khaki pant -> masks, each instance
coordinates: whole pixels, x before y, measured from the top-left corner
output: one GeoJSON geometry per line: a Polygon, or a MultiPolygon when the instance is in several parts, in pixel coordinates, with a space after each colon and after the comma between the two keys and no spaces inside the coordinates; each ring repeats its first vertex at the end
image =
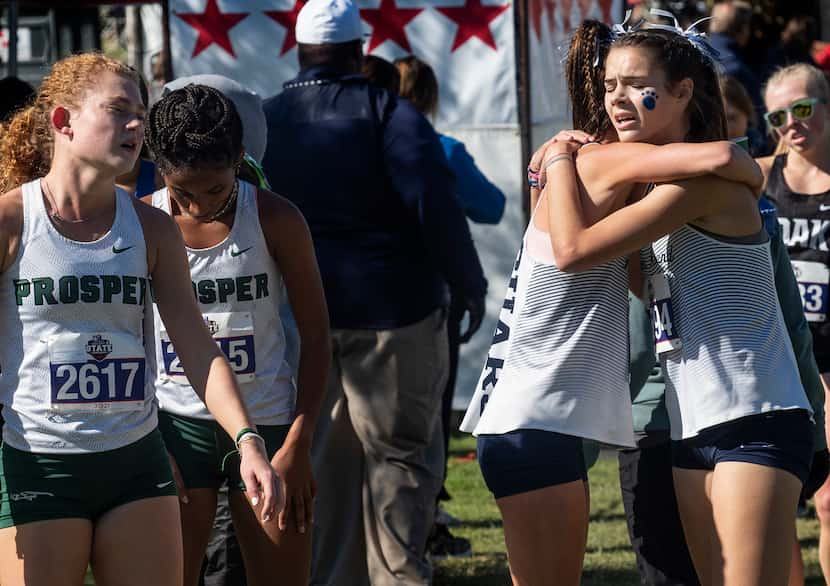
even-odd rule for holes
{"type": "Polygon", "coordinates": [[[347,586],[425,585],[431,583],[431,568],[425,557],[425,545],[434,519],[435,499],[442,483],[443,441],[440,423],[441,397],[448,372],[448,354],[445,313],[441,308],[419,323],[393,330],[332,330],[333,359],[327,390],[317,427],[312,453],[318,491],[315,503],[312,573],[312,585],[347,586]]]}

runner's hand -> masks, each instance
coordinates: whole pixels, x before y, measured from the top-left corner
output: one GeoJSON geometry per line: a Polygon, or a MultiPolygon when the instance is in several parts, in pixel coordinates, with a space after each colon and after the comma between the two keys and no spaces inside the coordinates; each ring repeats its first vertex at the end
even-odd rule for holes
{"type": "Polygon", "coordinates": [[[182,503],[187,504],[189,503],[189,499],[187,489],[183,480],[180,470],[174,457],[168,451],[168,456],[178,495],[182,503]]]}
{"type": "Polygon", "coordinates": [[[539,173],[539,183],[538,190],[541,191],[544,187],[546,183],[546,171],[543,163],[556,154],[562,153],[563,142],[567,147],[567,152],[571,152],[583,145],[596,140],[593,136],[579,130],[562,130],[538,148],[533,155],[529,164],[529,169],[539,173]]]}
{"type": "Polygon", "coordinates": [[[240,460],[240,476],[246,488],[246,493],[255,512],[261,507],[260,516],[262,522],[268,522],[276,519],[276,512],[284,507],[284,497],[280,480],[269,464],[263,443],[258,438],[242,442],[239,446],[240,460]]]}
{"type": "Polygon", "coordinates": [[[311,465],[310,446],[295,442],[291,442],[283,445],[277,452],[272,460],[272,465],[282,481],[285,498],[285,505],[279,512],[278,525],[283,532],[287,527],[289,518],[293,518],[296,530],[302,534],[311,526],[313,515],[313,500],[316,494],[316,483],[314,479],[311,465]]]}

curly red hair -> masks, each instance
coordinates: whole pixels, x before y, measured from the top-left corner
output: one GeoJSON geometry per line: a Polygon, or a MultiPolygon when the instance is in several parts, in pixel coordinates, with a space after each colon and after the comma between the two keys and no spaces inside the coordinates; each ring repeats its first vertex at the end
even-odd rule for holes
{"type": "Polygon", "coordinates": [[[0,125],[0,193],[4,193],[38,177],[44,176],[49,170],[52,160],[54,140],[49,121],[50,112],[57,106],[77,107],[81,104],[87,91],[92,87],[102,72],[111,72],[139,83],[139,75],[134,69],[121,62],[98,53],[90,52],[67,57],[55,63],[50,72],[43,80],[34,100],[30,106],[21,110],[7,123],[0,125]]]}

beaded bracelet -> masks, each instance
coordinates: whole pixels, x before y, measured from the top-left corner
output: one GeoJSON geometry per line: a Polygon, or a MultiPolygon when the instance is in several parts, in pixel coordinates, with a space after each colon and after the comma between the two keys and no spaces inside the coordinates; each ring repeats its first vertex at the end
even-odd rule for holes
{"type": "Polygon", "coordinates": [[[242,443],[252,440],[259,440],[265,447],[265,440],[261,435],[253,431],[251,431],[244,434],[236,441],[237,450],[241,449],[240,448],[242,443]]]}
{"type": "Polygon", "coordinates": [[[245,427],[240,430],[237,434],[235,440],[235,444],[238,446],[239,443],[241,438],[246,434],[251,433],[257,433],[257,430],[253,428],[247,427],[245,427]]]}
{"type": "Polygon", "coordinates": [[[527,167],[527,181],[530,188],[539,188],[540,176],[540,171],[534,171],[531,167],[527,167]]]}

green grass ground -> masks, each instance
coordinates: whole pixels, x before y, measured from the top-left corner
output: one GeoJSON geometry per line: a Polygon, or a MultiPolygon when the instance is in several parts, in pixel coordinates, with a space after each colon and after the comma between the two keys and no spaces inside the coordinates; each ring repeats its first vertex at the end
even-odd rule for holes
{"type": "MultiPolygon", "coordinates": [[[[494,501],[484,484],[477,462],[469,457],[475,450],[474,437],[458,435],[451,439],[451,452],[447,484],[454,499],[446,504],[447,511],[465,521],[463,526],[453,530],[454,534],[468,538],[472,543],[474,554],[471,558],[446,560],[436,563],[435,586],[504,586],[510,583],[500,518],[494,501]]],[[[583,575],[583,586],[637,586],[639,582],[634,556],[630,547],[620,495],[617,462],[613,455],[603,455],[589,473],[591,490],[591,510],[588,542],[583,575]]],[[[802,544],[808,586],[819,586],[823,584],[818,561],[818,524],[811,508],[808,518],[798,520],[798,531],[802,544]]],[[[90,575],[85,584],[94,585],[90,575]]]]}
{"type": "MultiPolygon", "coordinates": [[[[503,586],[509,582],[503,536],[497,508],[482,479],[477,462],[466,457],[476,449],[474,439],[469,436],[458,436],[451,439],[451,457],[448,476],[448,489],[454,498],[446,504],[446,510],[465,521],[464,526],[453,530],[454,534],[471,539],[474,554],[471,558],[440,561],[436,566],[435,586],[503,586]]],[[[628,537],[620,495],[617,462],[615,457],[603,455],[589,473],[591,492],[591,510],[588,540],[582,586],[636,586],[640,582],[628,537]]],[[[811,509],[808,519],[799,519],[798,526],[806,566],[807,586],[818,586],[824,583],[821,577],[817,550],[818,524],[811,509]]]]}

